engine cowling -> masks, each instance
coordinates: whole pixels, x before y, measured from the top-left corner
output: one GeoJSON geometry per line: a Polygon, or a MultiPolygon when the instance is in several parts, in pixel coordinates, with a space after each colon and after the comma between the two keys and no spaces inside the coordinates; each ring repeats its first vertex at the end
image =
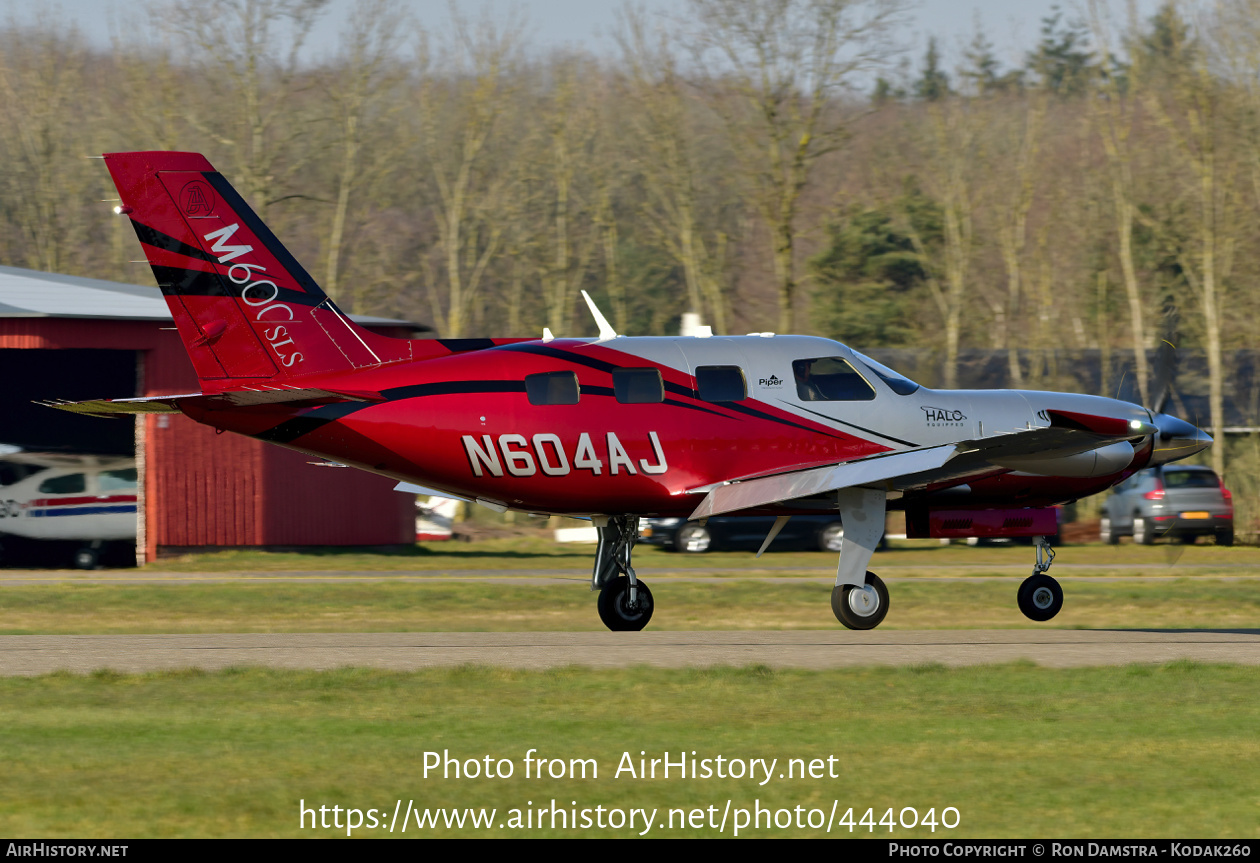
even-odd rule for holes
{"type": "Polygon", "coordinates": [[[1133,445],[1125,440],[1092,450],[1061,457],[1027,456],[1016,456],[990,460],[997,466],[1024,473],[1042,476],[1082,477],[1099,477],[1112,475],[1121,472],[1133,462],[1135,451],[1133,445]]]}

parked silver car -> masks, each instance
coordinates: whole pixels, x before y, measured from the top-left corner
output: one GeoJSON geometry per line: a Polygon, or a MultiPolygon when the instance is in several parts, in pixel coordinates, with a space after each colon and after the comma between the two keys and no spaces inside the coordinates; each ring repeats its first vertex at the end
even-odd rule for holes
{"type": "Polygon", "coordinates": [[[1165,536],[1190,544],[1200,536],[1214,536],[1217,545],[1232,545],[1234,540],[1234,518],[1232,495],[1210,468],[1191,465],[1166,465],[1141,471],[1117,486],[1103,507],[1100,534],[1103,543],[1116,544],[1122,535],[1131,535],[1136,543],[1148,545],[1165,536]]]}

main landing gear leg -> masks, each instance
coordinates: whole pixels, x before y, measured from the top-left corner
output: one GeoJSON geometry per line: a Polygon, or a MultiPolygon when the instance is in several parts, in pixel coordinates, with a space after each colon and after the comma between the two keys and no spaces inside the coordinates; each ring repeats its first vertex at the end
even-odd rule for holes
{"type": "Polygon", "coordinates": [[[885,619],[889,606],[888,592],[880,578],[866,569],[884,533],[886,494],[882,489],[846,488],[838,492],[839,511],[844,530],[835,586],[832,593],[832,609],[838,620],[847,628],[858,630],[872,629],[885,619]]]}
{"type": "Polygon", "coordinates": [[[612,631],[641,631],[651,619],[654,608],[652,595],[646,584],[637,578],[631,562],[633,545],[638,540],[639,517],[631,515],[596,518],[595,523],[599,537],[592,577],[592,591],[599,591],[598,610],[602,622],[612,631]]]}
{"type": "Polygon", "coordinates": [[[1063,602],[1063,592],[1057,580],[1051,577],[1047,573],[1053,561],[1055,554],[1044,536],[1037,536],[1033,538],[1036,546],[1036,560],[1032,575],[1021,583],[1016,597],[1020,611],[1027,617],[1035,621],[1046,621],[1051,619],[1061,610],[1063,602]]]}

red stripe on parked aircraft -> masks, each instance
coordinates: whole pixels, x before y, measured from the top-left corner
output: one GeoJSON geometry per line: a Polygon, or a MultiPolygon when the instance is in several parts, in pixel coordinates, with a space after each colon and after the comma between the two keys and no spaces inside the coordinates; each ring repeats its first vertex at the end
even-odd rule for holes
{"type": "Polygon", "coordinates": [[[43,507],[71,505],[117,503],[128,502],[137,502],[137,495],[113,495],[111,496],[85,496],[69,498],[56,498],[34,499],[28,502],[28,506],[38,506],[43,507]]]}

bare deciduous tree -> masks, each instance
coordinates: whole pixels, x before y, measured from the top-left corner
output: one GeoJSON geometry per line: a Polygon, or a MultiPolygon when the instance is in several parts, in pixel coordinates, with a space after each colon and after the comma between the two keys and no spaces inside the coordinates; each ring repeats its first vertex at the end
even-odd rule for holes
{"type": "Polygon", "coordinates": [[[696,25],[692,41],[696,60],[704,71],[708,102],[723,117],[751,198],[771,231],[781,332],[793,331],[797,281],[796,248],[800,199],[816,160],[839,147],[848,129],[840,98],[856,72],[872,68],[887,57],[889,28],[901,8],[895,0],[688,0],[696,25]]]}

